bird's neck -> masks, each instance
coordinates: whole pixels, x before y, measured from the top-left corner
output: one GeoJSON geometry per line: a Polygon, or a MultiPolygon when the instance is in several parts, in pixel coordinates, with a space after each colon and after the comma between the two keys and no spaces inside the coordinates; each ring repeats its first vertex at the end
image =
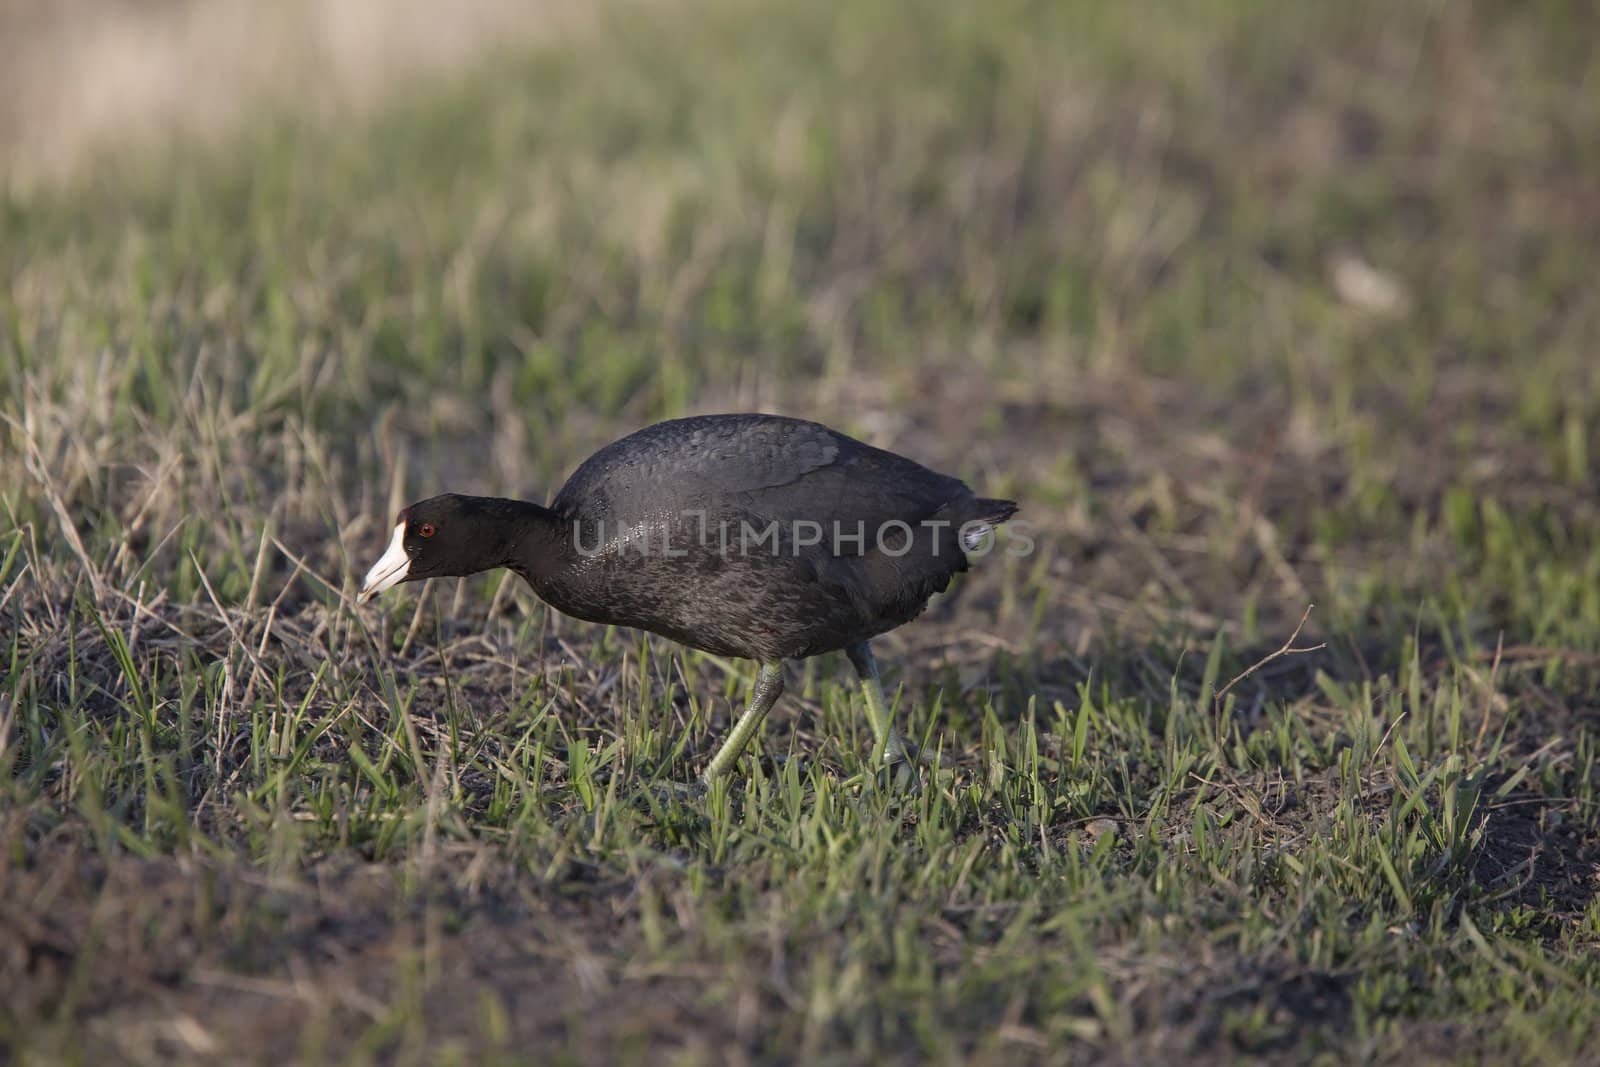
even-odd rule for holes
{"type": "Polygon", "coordinates": [[[570,523],[555,511],[532,502],[512,500],[495,501],[503,514],[507,537],[504,565],[527,580],[538,592],[551,576],[567,568],[574,552],[570,523]]]}

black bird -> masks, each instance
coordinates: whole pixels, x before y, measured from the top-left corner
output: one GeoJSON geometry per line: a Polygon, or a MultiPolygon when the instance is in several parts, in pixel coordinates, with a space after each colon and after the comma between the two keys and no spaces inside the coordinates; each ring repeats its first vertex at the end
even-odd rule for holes
{"type": "Polygon", "coordinates": [[[647,630],[709,653],[753,659],[761,665],[750,703],[702,775],[706,783],[730,770],[783,690],[782,662],[844,649],[860,678],[876,739],[875,760],[906,761],[905,745],[890,718],[868,640],[915,618],[969,563],[967,553],[989,542],[995,527],[1019,510],[1013,501],[977,497],[963,482],[813,422],[765,414],[725,414],[676,419],[649,426],[602,448],[581,465],[547,507],[525,501],[446,494],[412,504],[399,513],[389,546],[366,576],[358,598],[363,602],[397,583],[507,567],[524,578],[547,604],[579,619],[647,630]]]}

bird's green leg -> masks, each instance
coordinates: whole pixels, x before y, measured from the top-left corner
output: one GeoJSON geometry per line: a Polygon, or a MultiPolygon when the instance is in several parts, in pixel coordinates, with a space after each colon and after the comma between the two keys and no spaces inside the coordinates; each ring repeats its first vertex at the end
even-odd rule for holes
{"type": "Polygon", "coordinates": [[[781,662],[762,663],[749,704],[738,720],[702,775],[703,783],[708,784],[732,769],[751,740],[759,730],[771,709],[784,690],[781,662]]]}
{"type": "Polygon", "coordinates": [[[906,743],[892,719],[890,709],[883,690],[878,668],[868,642],[864,641],[845,649],[859,678],[875,739],[873,758],[874,765],[885,763],[912,763],[906,743]]]}

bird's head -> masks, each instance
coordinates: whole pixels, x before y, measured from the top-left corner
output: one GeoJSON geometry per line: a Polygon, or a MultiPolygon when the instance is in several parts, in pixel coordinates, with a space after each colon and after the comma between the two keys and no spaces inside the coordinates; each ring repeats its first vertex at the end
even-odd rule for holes
{"type": "Polygon", "coordinates": [[[429,578],[470,575],[506,563],[503,526],[481,499],[445,493],[410,505],[400,511],[387,548],[365,576],[357,601],[364,603],[381,592],[401,583],[429,578]]]}

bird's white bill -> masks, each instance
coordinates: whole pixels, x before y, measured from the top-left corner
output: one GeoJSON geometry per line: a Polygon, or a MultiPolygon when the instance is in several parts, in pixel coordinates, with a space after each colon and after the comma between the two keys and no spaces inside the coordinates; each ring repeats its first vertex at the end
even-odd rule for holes
{"type": "Polygon", "coordinates": [[[396,526],[391,541],[383,554],[367,573],[357,599],[359,603],[363,603],[385,590],[403,581],[411,564],[404,547],[405,522],[396,526]]]}

